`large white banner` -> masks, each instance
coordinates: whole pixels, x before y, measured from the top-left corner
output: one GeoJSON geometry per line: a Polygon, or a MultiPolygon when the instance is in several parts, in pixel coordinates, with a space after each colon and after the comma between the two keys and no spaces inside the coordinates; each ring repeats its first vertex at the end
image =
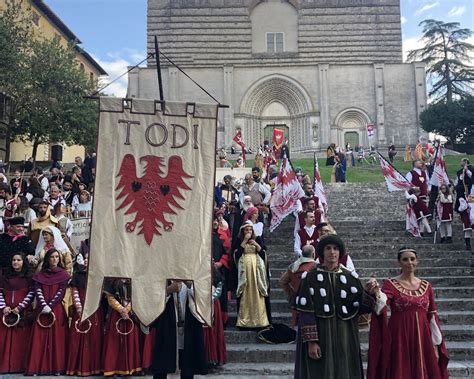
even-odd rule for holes
{"type": "Polygon", "coordinates": [[[163,112],[160,102],[150,100],[128,99],[101,97],[100,102],[100,114],[96,174],[91,232],[91,248],[87,289],[83,318],[89,317],[98,308],[104,277],[132,278],[132,307],[141,322],[149,326],[164,310],[166,297],[165,290],[167,279],[192,280],[197,311],[207,323],[211,324],[211,243],[217,120],[218,106],[188,103],[166,103],[163,112]]]}

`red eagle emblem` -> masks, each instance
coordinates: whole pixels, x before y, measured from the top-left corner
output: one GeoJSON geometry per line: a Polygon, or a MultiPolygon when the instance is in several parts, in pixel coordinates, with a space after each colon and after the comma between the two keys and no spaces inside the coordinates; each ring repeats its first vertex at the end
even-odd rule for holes
{"type": "Polygon", "coordinates": [[[150,155],[144,156],[139,159],[140,162],[145,162],[144,175],[137,178],[135,158],[132,154],[126,154],[123,159],[118,175],[120,179],[115,191],[120,191],[116,198],[117,200],[124,199],[116,211],[130,206],[124,215],[136,214],[134,220],[126,223],[125,230],[130,233],[134,231],[138,223],[140,230],[138,234],[143,234],[146,242],[150,245],[155,234],[161,235],[160,229],[162,228],[166,231],[172,231],[173,224],[165,219],[165,214],[177,214],[176,209],[183,209],[179,202],[185,198],[179,190],[192,190],[183,179],[193,178],[184,171],[181,156],[171,156],[168,161],[168,173],[164,177],[163,164],[164,158],[150,155]]]}

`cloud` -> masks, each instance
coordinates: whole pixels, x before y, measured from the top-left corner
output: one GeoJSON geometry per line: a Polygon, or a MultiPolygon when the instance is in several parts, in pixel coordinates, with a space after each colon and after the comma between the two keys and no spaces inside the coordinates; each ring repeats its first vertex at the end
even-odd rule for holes
{"type": "Polygon", "coordinates": [[[421,14],[438,6],[439,4],[439,2],[434,2],[436,3],[433,3],[425,5],[417,10],[415,13],[415,15],[419,16],[421,14]]]}
{"type": "Polygon", "coordinates": [[[401,23],[402,25],[406,23],[407,21],[406,17],[401,16],[401,23]]]}
{"type": "Polygon", "coordinates": [[[130,66],[136,65],[143,60],[146,56],[145,54],[133,49],[123,49],[117,52],[109,52],[106,54],[104,59],[94,56],[98,63],[108,72],[109,76],[101,81],[100,86],[103,87],[117,78],[117,80],[108,86],[104,91],[106,94],[121,97],[125,97],[127,92],[128,82],[128,74],[125,74],[130,66]],[[118,79],[121,75],[123,75],[120,79],[118,79]]]}
{"type": "Polygon", "coordinates": [[[466,10],[466,7],[464,6],[455,6],[448,12],[448,16],[451,17],[453,17],[460,16],[464,14],[466,10]]]}
{"type": "Polygon", "coordinates": [[[404,39],[403,42],[403,61],[406,62],[409,51],[413,50],[418,49],[424,46],[422,41],[421,40],[421,36],[417,36],[419,37],[415,37],[404,39]]]}

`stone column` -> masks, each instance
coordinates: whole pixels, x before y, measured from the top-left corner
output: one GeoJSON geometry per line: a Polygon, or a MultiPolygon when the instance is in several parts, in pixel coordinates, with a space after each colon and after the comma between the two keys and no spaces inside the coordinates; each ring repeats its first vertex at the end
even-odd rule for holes
{"type": "Polygon", "coordinates": [[[376,121],[376,133],[379,145],[384,145],[388,142],[386,140],[385,127],[385,114],[384,91],[384,64],[374,64],[375,89],[376,121]]]}
{"type": "Polygon", "coordinates": [[[140,94],[139,89],[140,91],[139,82],[139,74],[140,68],[136,67],[135,68],[131,70],[128,74],[128,80],[127,97],[130,98],[141,98],[140,94]]]}
{"type": "Polygon", "coordinates": [[[426,109],[427,101],[425,73],[425,64],[420,62],[414,62],[413,65],[415,84],[416,108],[417,121],[416,126],[416,138],[422,135],[427,135],[427,133],[421,129],[419,120],[420,120],[420,113],[426,109]]]}
{"type": "Polygon", "coordinates": [[[180,99],[179,95],[181,90],[180,87],[180,73],[177,68],[173,67],[168,67],[167,72],[168,70],[168,96],[165,100],[174,101],[184,101],[187,99],[180,99]]]}
{"type": "Polygon", "coordinates": [[[224,104],[229,106],[229,108],[225,108],[222,110],[224,115],[223,125],[224,131],[224,143],[226,147],[230,147],[233,137],[235,133],[234,122],[233,95],[234,83],[234,75],[233,66],[223,66],[223,80],[224,96],[223,100],[224,104]]]}
{"type": "Polygon", "coordinates": [[[320,117],[320,134],[321,146],[329,145],[331,142],[330,140],[331,136],[330,127],[331,123],[330,119],[329,94],[329,75],[329,64],[318,64],[319,84],[319,89],[318,87],[319,95],[320,117]]]}

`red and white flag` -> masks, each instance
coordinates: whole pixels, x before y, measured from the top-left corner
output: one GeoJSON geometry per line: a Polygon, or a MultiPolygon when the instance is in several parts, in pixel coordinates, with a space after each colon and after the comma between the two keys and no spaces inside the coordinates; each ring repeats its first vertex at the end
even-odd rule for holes
{"type": "Polygon", "coordinates": [[[245,145],[243,141],[242,136],[241,130],[239,130],[233,138],[233,140],[236,144],[240,146],[242,150],[242,157],[244,161],[246,160],[245,145]]]}
{"type": "Polygon", "coordinates": [[[383,175],[387,184],[387,188],[389,192],[400,191],[405,190],[413,186],[410,182],[389,163],[380,153],[378,153],[383,175]]]}
{"type": "Polygon", "coordinates": [[[273,137],[272,139],[276,149],[280,149],[283,144],[284,140],[284,130],[276,128],[274,128],[273,133],[273,137]]]}
{"type": "Polygon", "coordinates": [[[314,193],[319,199],[319,200],[323,206],[325,214],[327,214],[328,210],[328,205],[326,195],[321,179],[319,170],[318,161],[316,155],[316,153],[314,153],[314,182],[313,187],[314,193]]]}
{"type": "Polygon", "coordinates": [[[417,219],[414,211],[410,203],[411,202],[407,202],[406,207],[406,230],[411,233],[414,237],[421,237],[417,219]]]}
{"type": "Polygon", "coordinates": [[[430,180],[430,184],[439,187],[444,184],[447,185],[449,184],[449,179],[446,170],[446,165],[444,159],[444,149],[439,145],[434,167],[434,169],[430,180]]]}
{"type": "Polygon", "coordinates": [[[369,123],[368,125],[367,123],[367,133],[368,137],[370,140],[374,137],[375,133],[375,128],[374,124],[369,123]]]}
{"type": "Polygon", "coordinates": [[[270,206],[272,213],[272,217],[270,227],[270,231],[273,232],[278,227],[285,217],[294,212],[297,208],[299,199],[304,196],[304,192],[292,168],[288,159],[285,156],[282,161],[280,172],[276,180],[276,185],[272,195],[270,206]]]}

